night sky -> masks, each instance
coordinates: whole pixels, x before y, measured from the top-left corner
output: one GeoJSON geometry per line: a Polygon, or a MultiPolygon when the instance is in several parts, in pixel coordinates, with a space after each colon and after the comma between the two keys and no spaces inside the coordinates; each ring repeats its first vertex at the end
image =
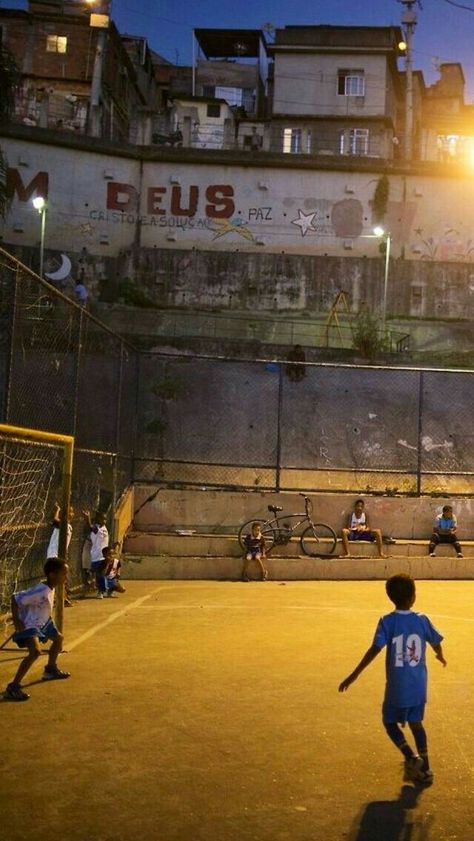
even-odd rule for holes
{"type": "MultiPolygon", "coordinates": [[[[214,27],[259,28],[268,22],[278,27],[291,24],[391,25],[399,24],[403,8],[397,0],[380,0],[376,3],[361,2],[357,0],[333,0],[319,4],[311,0],[301,0],[293,4],[285,0],[162,0],[112,0],[112,16],[121,32],[146,36],[151,47],[169,60],[181,64],[192,64],[192,27],[214,27]]],[[[465,6],[472,2],[473,12],[453,6],[444,0],[423,0],[423,10],[417,9],[418,17],[414,43],[414,68],[423,70],[427,84],[434,82],[438,77],[433,62],[458,61],[462,63],[466,80],[466,102],[474,102],[474,0],[458,0],[465,6]]],[[[27,0],[0,0],[0,5],[8,8],[27,8],[27,0]]]]}

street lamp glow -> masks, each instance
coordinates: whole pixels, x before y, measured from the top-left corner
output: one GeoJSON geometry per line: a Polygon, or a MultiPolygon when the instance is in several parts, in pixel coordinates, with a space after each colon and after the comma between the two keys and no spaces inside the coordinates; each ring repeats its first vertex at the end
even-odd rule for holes
{"type": "Polygon", "coordinates": [[[387,300],[388,286],[391,245],[391,234],[381,226],[379,224],[373,228],[373,232],[376,237],[384,239],[385,245],[385,262],[383,284],[382,313],[382,325],[385,334],[386,326],[386,320],[387,300]]]}
{"type": "Polygon", "coordinates": [[[46,200],[41,196],[36,196],[32,201],[34,208],[40,212],[44,210],[46,204],[46,200]]]}
{"type": "Polygon", "coordinates": [[[32,201],[34,208],[39,212],[41,219],[40,249],[39,276],[43,279],[44,250],[45,236],[47,209],[47,200],[42,196],[36,196],[32,201]]]}

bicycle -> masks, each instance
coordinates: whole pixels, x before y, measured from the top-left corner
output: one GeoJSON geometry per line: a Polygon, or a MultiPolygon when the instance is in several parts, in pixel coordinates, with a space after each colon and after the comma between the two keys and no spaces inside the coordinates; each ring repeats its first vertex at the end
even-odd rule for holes
{"type": "Polygon", "coordinates": [[[260,524],[262,533],[266,544],[267,553],[276,545],[287,545],[295,532],[307,521],[308,525],[300,535],[300,544],[304,554],[314,557],[320,557],[333,554],[337,540],[335,531],[326,523],[314,523],[311,516],[313,509],[312,501],[303,493],[299,493],[305,500],[305,513],[285,514],[277,516],[283,510],[281,506],[268,505],[268,510],[273,514],[273,518],[268,520],[255,518],[244,523],[238,531],[238,540],[243,550],[245,550],[244,538],[250,533],[252,524],[256,523],[260,524]],[[293,525],[286,521],[297,518],[297,522],[293,525]]]}

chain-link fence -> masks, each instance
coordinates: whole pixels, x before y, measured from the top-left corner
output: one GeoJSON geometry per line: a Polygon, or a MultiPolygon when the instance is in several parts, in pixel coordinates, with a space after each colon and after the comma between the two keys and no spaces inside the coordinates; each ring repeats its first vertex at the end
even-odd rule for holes
{"type": "Polygon", "coordinates": [[[138,431],[134,475],[136,480],[177,484],[289,490],[333,491],[387,494],[471,494],[474,471],[474,454],[469,430],[474,383],[474,372],[342,365],[212,359],[193,356],[172,357],[143,352],[139,360],[138,431]]]}
{"type": "MultiPolygon", "coordinates": [[[[4,423],[75,436],[72,500],[75,511],[72,540],[69,553],[73,585],[80,580],[84,527],[83,509],[107,511],[110,526],[116,503],[131,482],[135,416],[135,384],[137,356],[134,348],[48,284],[44,282],[0,248],[0,418],[4,423]]],[[[38,567],[27,575],[30,580],[40,574],[49,536],[48,527],[41,531],[41,546],[37,547],[38,567]]]]}
{"type": "Polygon", "coordinates": [[[82,508],[98,509],[112,513],[123,491],[134,481],[181,486],[399,494],[470,494],[474,472],[474,451],[470,427],[474,372],[381,367],[216,358],[196,355],[140,352],[0,249],[0,418],[2,422],[75,436],[73,503],[76,511],[70,552],[74,584],[79,579],[83,531],[82,508]]]}

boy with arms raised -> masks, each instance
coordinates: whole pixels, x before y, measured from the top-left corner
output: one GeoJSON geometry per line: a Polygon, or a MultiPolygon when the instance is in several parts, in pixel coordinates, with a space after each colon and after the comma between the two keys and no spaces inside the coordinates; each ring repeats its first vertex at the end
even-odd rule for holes
{"type": "Polygon", "coordinates": [[[28,655],[22,661],[13,680],[8,685],[4,695],[5,699],[15,701],[26,701],[30,696],[21,688],[21,682],[41,653],[40,643],[52,641],[48,654],[48,662],[44,669],[43,680],[53,680],[69,678],[70,674],[59,669],[57,665],[57,658],[62,649],[63,637],[51,617],[53,604],[55,587],[65,582],[68,570],[67,564],[57,558],[49,558],[44,565],[45,581],[27,590],[16,593],[12,598],[12,614],[16,631],[12,638],[19,648],[28,648],[28,655]]]}
{"type": "Polygon", "coordinates": [[[429,765],[426,733],[422,723],[427,696],[426,642],[430,644],[436,654],[436,658],[446,667],[441,645],[442,636],[434,627],[428,617],[411,610],[416,600],[415,582],[409,575],[399,574],[391,577],[386,583],[387,595],[395,605],[395,610],[380,619],[375,634],[373,643],[356,668],[339,686],[339,691],[344,693],[386,645],[386,684],[382,713],[385,730],[390,738],[405,758],[405,779],[428,784],[434,779],[429,765]],[[417,755],[408,744],[399,724],[404,726],[407,721],[414,738],[417,750],[417,755]]]}

